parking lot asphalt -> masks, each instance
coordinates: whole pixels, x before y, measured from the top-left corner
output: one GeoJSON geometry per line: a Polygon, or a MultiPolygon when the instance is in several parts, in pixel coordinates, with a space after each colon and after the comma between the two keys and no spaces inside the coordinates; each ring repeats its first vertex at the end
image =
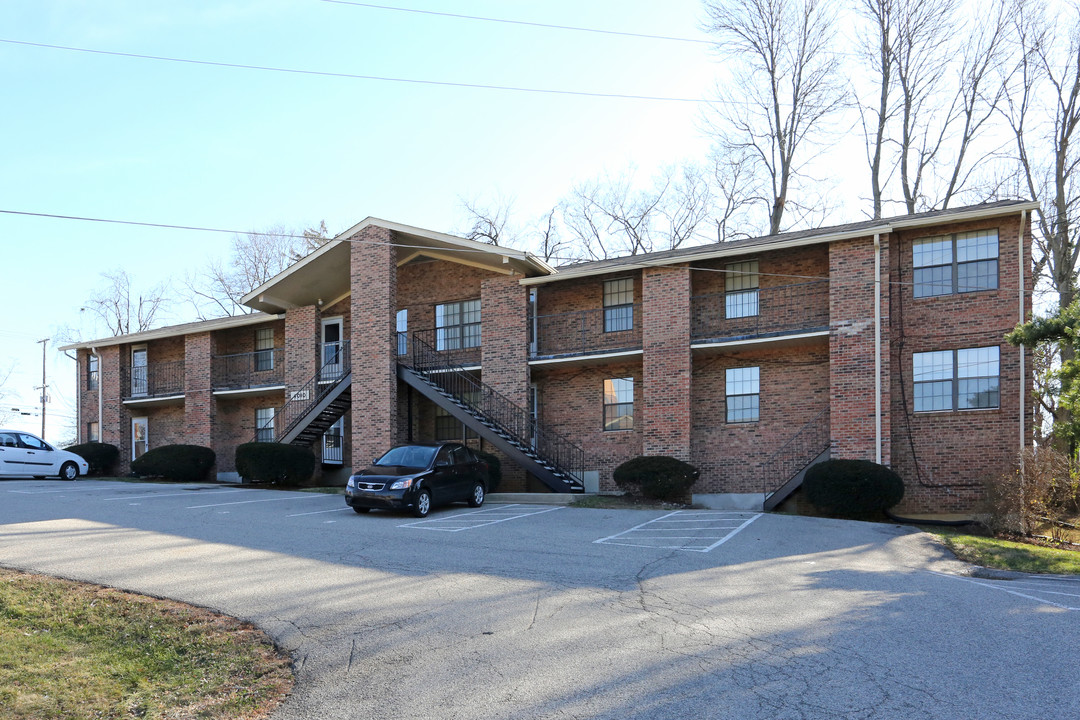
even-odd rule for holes
{"type": "Polygon", "coordinates": [[[442,507],[425,520],[379,512],[356,516],[339,496],[203,485],[8,480],[0,483],[0,565],[110,585],[206,606],[258,623],[295,658],[297,689],[273,716],[277,720],[311,718],[973,718],[1077,717],[1080,693],[1075,677],[1075,650],[1080,634],[1080,582],[1072,578],[1025,578],[1009,581],[974,578],[927,536],[905,527],[768,514],[584,509],[518,504],[442,507]]]}

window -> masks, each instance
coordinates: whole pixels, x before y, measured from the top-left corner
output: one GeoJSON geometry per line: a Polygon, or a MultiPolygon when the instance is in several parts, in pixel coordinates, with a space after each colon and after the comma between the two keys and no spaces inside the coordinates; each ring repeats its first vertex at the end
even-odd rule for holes
{"type": "Polygon", "coordinates": [[[99,357],[92,355],[88,355],[87,370],[87,390],[94,390],[98,389],[99,379],[99,357]]]}
{"type": "Polygon", "coordinates": [[[728,423],[755,422],[759,420],[759,367],[726,369],[726,419],[728,423]]]}
{"type": "MultiPolygon", "coordinates": [[[[477,439],[479,435],[474,431],[465,426],[446,410],[439,406],[435,406],[435,440],[440,441],[477,439]]],[[[462,394],[468,403],[479,403],[479,391],[469,391],[462,394]]]]}
{"type": "Polygon", "coordinates": [[[622,430],[632,430],[634,425],[634,383],[633,378],[619,378],[604,380],[603,421],[605,431],[622,430]]]}
{"type": "Polygon", "coordinates": [[[604,323],[604,332],[614,332],[632,330],[633,324],[634,282],[632,277],[605,281],[603,291],[604,323]]]}
{"type": "Polygon", "coordinates": [[[87,423],[86,442],[100,442],[99,424],[95,421],[87,423]]]}
{"type": "Polygon", "coordinates": [[[256,442],[274,442],[276,434],[275,429],[275,408],[271,407],[259,408],[255,409],[256,442]]]}
{"type": "Polygon", "coordinates": [[[726,271],[725,284],[725,317],[730,319],[755,316],[759,315],[758,290],[759,286],[758,271],[758,260],[735,263],[730,263],[725,266],[726,271]]]}
{"type": "Polygon", "coordinates": [[[913,353],[914,412],[929,412],[971,409],[992,409],[1000,407],[999,351],[998,347],[977,348],[917,353],[913,353]]]}
{"type": "Polygon", "coordinates": [[[273,328],[261,328],[255,330],[255,340],[254,369],[259,372],[272,370],[274,365],[274,356],[273,352],[274,344],[274,332],[273,328]]]}
{"type": "Polygon", "coordinates": [[[441,351],[480,347],[481,343],[481,301],[478,299],[466,301],[436,305],[436,349],[441,351]]]}
{"type": "Polygon", "coordinates": [[[998,289],[998,237],[996,229],[927,238],[916,240],[913,245],[914,298],[998,289]]]}

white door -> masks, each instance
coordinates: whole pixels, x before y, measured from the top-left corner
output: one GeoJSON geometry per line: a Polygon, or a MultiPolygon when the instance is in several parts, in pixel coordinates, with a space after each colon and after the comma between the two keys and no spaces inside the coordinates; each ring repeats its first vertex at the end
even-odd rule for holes
{"type": "Polygon", "coordinates": [[[342,335],[342,318],[337,318],[323,319],[322,328],[322,361],[321,379],[325,381],[333,381],[339,379],[342,373],[343,350],[342,335]]]}
{"type": "Polygon", "coordinates": [[[132,460],[136,459],[146,452],[148,448],[148,419],[144,417],[139,418],[132,418],[132,460]]]}
{"type": "Polygon", "coordinates": [[[32,434],[17,432],[23,466],[21,473],[29,475],[52,475],[58,473],[58,454],[50,445],[32,434]]]}
{"type": "Polygon", "coordinates": [[[133,347],[131,351],[131,396],[147,396],[148,389],[147,366],[147,350],[145,346],[133,347]]]}
{"type": "Polygon", "coordinates": [[[16,474],[16,467],[22,460],[23,455],[20,451],[16,433],[11,431],[0,432],[0,475],[7,475],[16,474]]]}

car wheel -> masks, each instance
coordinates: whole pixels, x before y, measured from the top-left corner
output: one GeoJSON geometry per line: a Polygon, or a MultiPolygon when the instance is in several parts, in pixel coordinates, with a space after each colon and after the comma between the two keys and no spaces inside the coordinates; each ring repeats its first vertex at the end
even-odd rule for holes
{"type": "Polygon", "coordinates": [[[79,474],[77,466],[72,462],[68,462],[63,464],[60,470],[59,477],[64,480],[75,481],[79,474]]]}
{"type": "Polygon", "coordinates": [[[418,492],[412,512],[415,517],[422,518],[426,517],[429,513],[431,509],[431,504],[432,500],[430,491],[426,489],[422,489],[418,492]]]}
{"type": "Polygon", "coordinates": [[[482,506],[485,499],[485,491],[484,486],[478,482],[474,484],[474,485],[468,501],[469,507],[478,507],[482,506]]]}
{"type": "Polygon", "coordinates": [[[364,514],[369,512],[371,508],[365,507],[361,507],[353,506],[354,512],[358,514],[364,514]]]}

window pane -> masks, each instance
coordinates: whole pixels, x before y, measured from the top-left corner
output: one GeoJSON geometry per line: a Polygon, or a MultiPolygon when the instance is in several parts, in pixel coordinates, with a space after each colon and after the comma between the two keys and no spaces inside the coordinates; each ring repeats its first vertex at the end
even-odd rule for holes
{"type": "Polygon", "coordinates": [[[971,261],[998,258],[998,238],[996,230],[963,233],[956,236],[956,254],[958,264],[971,261]]]}
{"type": "Polygon", "coordinates": [[[748,368],[734,368],[726,370],[726,395],[732,395],[758,394],[759,390],[759,367],[750,367],[748,368]]]}
{"type": "Polygon", "coordinates": [[[725,294],[725,317],[729,319],[756,316],[759,314],[758,296],[758,289],[735,292],[729,292],[725,294]]]}
{"type": "Polygon", "coordinates": [[[633,378],[617,378],[604,380],[604,399],[603,418],[605,430],[624,430],[633,429],[633,378]]]}
{"type": "Polygon", "coordinates": [[[255,350],[265,350],[272,349],[274,345],[274,331],[271,327],[264,329],[258,329],[255,333],[255,350]]]}
{"type": "Polygon", "coordinates": [[[941,265],[952,265],[952,241],[950,237],[937,237],[917,240],[913,243],[913,267],[918,268],[941,265]]]}
{"type": "Polygon", "coordinates": [[[935,382],[916,382],[914,386],[914,412],[948,411],[952,409],[952,380],[935,382]]]}
{"type": "Polygon", "coordinates": [[[914,297],[918,298],[948,294],[952,294],[952,265],[945,265],[914,270],[914,297]]]}
{"type": "Polygon", "coordinates": [[[481,307],[480,300],[474,300],[461,303],[461,323],[481,323],[481,307]]]}
{"type": "Polygon", "coordinates": [[[957,351],[957,377],[962,378],[997,377],[999,373],[999,347],[986,347],[982,348],[962,349],[957,351]]]}
{"type": "Polygon", "coordinates": [[[730,292],[754,289],[759,288],[758,271],[758,260],[726,264],[725,291],[730,292]]]}
{"type": "Polygon", "coordinates": [[[759,418],[759,379],[760,371],[757,366],[747,368],[732,368],[726,370],[726,414],[727,422],[756,422],[759,418]]]}
{"type": "Polygon", "coordinates": [[[623,278],[621,279],[605,281],[603,303],[604,307],[633,304],[634,300],[633,291],[633,278],[623,278]]]}
{"type": "Polygon", "coordinates": [[[727,399],[727,422],[731,423],[744,422],[756,422],[759,418],[759,395],[745,395],[729,396],[727,399]]]}
{"type": "Polygon", "coordinates": [[[953,376],[953,360],[951,351],[936,351],[938,352],[914,353],[913,358],[913,377],[915,382],[919,382],[939,380],[951,380],[953,376]]]}
{"type": "Polygon", "coordinates": [[[961,264],[957,265],[957,292],[968,292],[997,289],[998,285],[998,260],[984,260],[961,264]]]}
{"type": "Polygon", "coordinates": [[[604,315],[604,332],[615,332],[633,330],[633,305],[626,305],[619,307],[611,307],[605,308],[604,315]]]}
{"type": "Polygon", "coordinates": [[[999,380],[996,376],[992,378],[962,379],[958,381],[958,409],[998,408],[1000,400],[999,380]]]}

